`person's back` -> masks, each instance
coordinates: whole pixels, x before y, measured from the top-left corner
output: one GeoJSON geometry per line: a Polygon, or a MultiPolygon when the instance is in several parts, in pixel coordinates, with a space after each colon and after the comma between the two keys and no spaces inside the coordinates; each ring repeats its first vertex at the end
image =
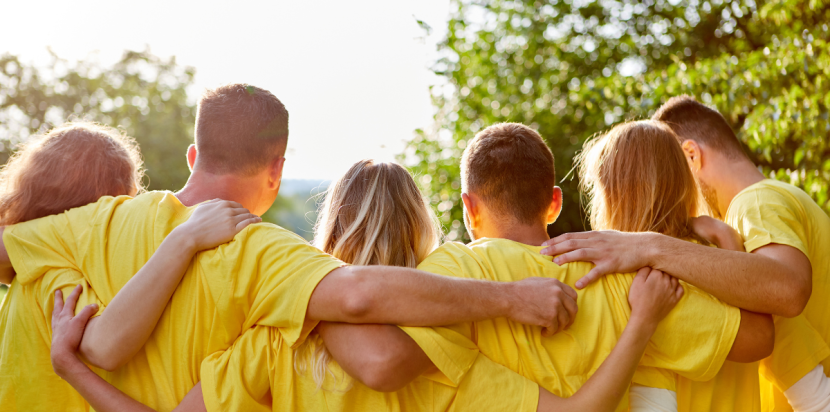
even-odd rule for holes
{"type": "MultiPolygon", "coordinates": [[[[133,139],[110,128],[90,123],[67,123],[50,131],[44,136],[36,137],[18,150],[0,172],[0,225],[9,225],[51,215],[96,201],[102,195],[132,195],[141,190],[142,169],[140,155],[133,139]],[[64,172],[73,162],[86,162],[90,167],[64,172]]],[[[0,308],[0,384],[0,404],[6,410],[14,411],[45,410],[86,410],[90,407],[77,392],[55,375],[49,362],[51,333],[50,322],[54,291],[59,290],[67,292],[79,284],[84,284],[85,290],[89,291],[82,275],[73,269],[53,269],[34,281],[14,278],[0,308]]],[[[14,272],[2,273],[3,282],[8,283],[14,272]]],[[[85,293],[82,305],[95,300],[89,293],[85,293]]]]}
{"type": "MultiPolygon", "coordinates": [[[[592,265],[556,265],[540,254],[541,244],[549,238],[545,227],[558,217],[562,200],[561,191],[555,185],[552,154],[538,134],[526,126],[515,124],[500,124],[488,128],[476,135],[465,151],[461,166],[465,224],[473,239],[480,239],[468,245],[446,244],[427,258],[418,268],[439,274],[498,280],[520,279],[526,276],[548,276],[572,285],[592,270],[592,265]]],[[[630,315],[627,299],[629,288],[634,278],[634,273],[616,275],[598,285],[583,289],[577,301],[580,309],[575,322],[569,329],[553,337],[542,336],[542,331],[499,320],[454,326],[453,330],[471,338],[488,357],[528,377],[555,394],[568,396],[581,386],[613,348],[630,315]]],[[[728,356],[738,359],[737,353],[747,354],[743,361],[754,361],[766,356],[771,349],[772,323],[769,317],[747,315],[745,319],[740,311],[685,283],[686,293],[677,306],[660,325],[652,339],[633,382],[648,387],[674,389],[676,373],[693,379],[704,380],[712,378],[728,356]],[[756,328],[759,334],[751,339],[745,332],[756,328]]],[[[418,341],[427,353],[440,353],[441,344],[418,341]]]]}
{"type": "MultiPolygon", "coordinates": [[[[635,273],[608,276],[600,282],[579,292],[577,302],[579,309],[576,321],[566,330],[550,337],[543,337],[541,329],[519,325],[504,319],[495,319],[450,327],[471,338],[487,357],[527,377],[558,396],[570,396],[583,385],[613,349],[629,318],[628,292],[635,273]]],[[[640,365],[664,368],[696,380],[710,379],[717,373],[731,349],[740,321],[738,309],[730,307],[693,287],[684,284],[686,295],[658,328],[640,365]],[[708,322],[692,323],[703,318],[708,322]]],[[[419,269],[445,275],[462,274],[466,277],[502,281],[518,280],[526,277],[541,276],[555,278],[571,286],[594,266],[584,263],[558,265],[539,253],[541,248],[504,239],[483,238],[468,245],[446,243],[419,265],[419,269]]],[[[634,375],[634,382],[647,386],[662,386],[674,380],[673,373],[652,370],[634,375]]]]}

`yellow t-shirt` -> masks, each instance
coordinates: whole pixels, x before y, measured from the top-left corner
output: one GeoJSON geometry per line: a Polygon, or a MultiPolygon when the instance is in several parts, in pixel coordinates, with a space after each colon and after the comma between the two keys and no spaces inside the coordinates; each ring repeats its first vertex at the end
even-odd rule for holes
{"type": "Polygon", "coordinates": [[[53,269],[26,285],[14,279],[0,308],[0,409],[8,412],[49,411],[89,411],[89,405],[73,388],[54,373],[50,359],[50,352],[52,335],[51,322],[55,290],[61,290],[66,298],[78,284],[83,285],[85,291],[80,297],[76,307],[79,311],[86,305],[99,302],[80,273],[70,269],[53,269]]]}
{"type": "Polygon", "coordinates": [[[796,248],[808,257],[812,266],[812,295],[802,315],[791,319],[775,317],[776,339],[773,354],[761,362],[762,382],[762,402],[764,410],[787,411],[792,410],[781,393],[818,365],[822,364],[827,375],[830,371],[830,350],[827,345],[830,340],[830,262],[830,218],[805,192],[789,184],[767,179],[745,188],[731,202],[724,220],[742,235],[747,253],[769,244],[781,244],[796,248]]]}
{"type": "Polygon", "coordinates": [[[399,391],[390,393],[377,392],[348,377],[335,361],[329,365],[333,375],[327,375],[323,388],[319,390],[309,373],[300,374],[294,370],[294,354],[280,334],[272,328],[258,326],[245,332],[229,350],[212,354],[202,364],[202,386],[203,396],[208,412],[242,411],[249,412],[277,410],[282,411],[477,411],[517,411],[536,412],[539,394],[538,385],[480,355],[476,357],[469,370],[457,387],[436,382],[425,377],[419,377],[399,391]]]}
{"type": "MultiPolygon", "coordinates": [[[[578,292],[579,314],[571,327],[550,337],[542,337],[540,328],[515,323],[503,318],[451,326],[452,330],[471,339],[488,358],[528,378],[554,394],[565,397],[573,395],[597,369],[613,349],[629,319],[628,292],[635,274],[610,275],[578,292]]],[[[714,377],[723,364],[740,326],[740,311],[685,283],[686,293],[677,306],[660,324],[650,342],[634,379],[637,384],[675,390],[675,373],[696,380],[708,380],[714,377]]],[[[530,277],[553,277],[571,286],[593,267],[587,263],[573,263],[559,266],[551,262],[551,258],[540,254],[541,248],[502,239],[482,239],[468,245],[448,243],[440,247],[419,265],[419,269],[442,275],[501,281],[515,281],[530,277]]],[[[452,345],[436,333],[426,333],[421,329],[403,328],[419,345],[442,371],[453,369],[442,362],[452,345]]],[[[625,410],[628,400],[624,400],[620,407],[625,410]]]]}
{"type": "MultiPolygon", "coordinates": [[[[194,258],[146,344],[128,363],[103,377],[129,396],[157,410],[172,410],[200,379],[200,363],[210,354],[228,348],[243,331],[255,325],[276,327],[289,345],[299,344],[315,324],[305,321],[306,308],[314,288],[324,276],[344,263],[314,248],[297,235],[274,225],[262,223],[248,226],[229,243],[212,250],[201,252],[194,258]]],[[[70,268],[81,272],[102,303],[107,305],[132,276],[142,267],[170,232],[189,217],[194,208],[185,207],[170,192],[151,192],[135,197],[105,197],[95,203],[56,215],[12,226],[5,230],[4,241],[19,281],[24,284],[36,280],[51,268],[70,268]]]]}

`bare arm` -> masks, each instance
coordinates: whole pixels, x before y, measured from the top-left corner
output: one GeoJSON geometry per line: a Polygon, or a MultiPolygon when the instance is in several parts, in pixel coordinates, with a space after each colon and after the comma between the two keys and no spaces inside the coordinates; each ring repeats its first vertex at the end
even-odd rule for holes
{"type": "Polygon", "coordinates": [[[370,388],[382,392],[392,392],[400,389],[422,374],[434,367],[433,363],[414,341],[406,333],[396,326],[369,324],[360,325],[339,323],[321,322],[316,328],[329,351],[343,369],[351,376],[370,388]]]}
{"type": "Polygon", "coordinates": [[[7,285],[11,283],[15,276],[15,273],[10,261],[7,250],[6,249],[2,237],[5,230],[5,226],[0,226],[0,283],[7,284],[7,285]]]}
{"type": "Polygon", "coordinates": [[[319,283],[310,300],[307,313],[307,319],[352,323],[377,323],[413,326],[436,326],[501,317],[506,317],[519,323],[544,327],[547,336],[570,325],[576,312],[576,291],[554,279],[542,278],[530,278],[515,282],[497,282],[440,276],[409,268],[377,266],[351,266],[334,270],[319,283]]]}
{"type": "Polygon", "coordinates": [[[660,272],[645,268],[639,271],[631,288],[629,299],[632,309],[632,316],[616,345],[609,356],[585,384],[571,398],[560,398],[540,388],[539,412],[568,411],[615,411],[627,390],[632,378],[646,348],[648,342],[655,331],[660,320],[664,318],[682,297],[683,289],[675,279],[660,272]]]}
{"type": "MultiPolygon", "coordinates": [[[[56,374],[73,386],[87,401],[95,410],[103,412],[115,411],[120,412],[149,412],[153,410],[128,396],[104,380],[88,368],[78,357],[77,350],[87,322],[95,311],[94,305],[87,306],[75,317],[74,310],[81,288],[77,287],[68,297],[65,306],[60,290],[56,291],[55,304],[52,316],[52,325],[53,335],[51,353],[52,364],[56,374]]],[[[199,383],[188,393],[182,403],[177,407],[176,411],[200,412],[207,410],[201,395],[201,384],[199,383]]]]}
{"type": "Polygon", "coordinates": [[[741,309],[741,320],[739,329],[730,351],[726,359],[731,361],[743,363],[751,363],[768,357],[772,352],[774,344],[774,324],[771,315],[752,312],[741,309]]]}
{"type": "Polygon", "coordinates": [[[749,253],[744,253],[708,247],[654,233],[624,233],[612,231],[596,231],[562,235],[547,242],[542,254],[559,256],[554,261],[559,264],[577,261],[591,261],[597,266],[576,284],[579,289],[605,274],[617,272],[629,272],[648,266],[667,272],[700,288],[729,304],[755,312],[794,317],[801,313],[809,299],[812,287],[812,269],[808,258],[799,250],[785,245],[771,244],[749,253]]]}
{"type": "Polygon", "coordinates": [[[86,328],[79,352],[90,364],[111,371],[127,362],[146,342],[195,254],[199,251],[212,248],[229,241],[248,224],[261,221],[235,202],[211,201],[199,206],[187,222],[174,229],[164,240],[157,251],[130,281],[120,290],[100,317],[91,320],[86,328]]]}

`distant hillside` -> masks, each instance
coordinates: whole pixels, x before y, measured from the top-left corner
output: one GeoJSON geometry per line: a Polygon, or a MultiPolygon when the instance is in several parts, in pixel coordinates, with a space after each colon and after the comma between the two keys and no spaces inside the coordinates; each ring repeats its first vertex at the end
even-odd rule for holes
{"type": "Polygon", "coordinates": [[[279,195],[273,206],[262,216],[264,221],[274,223],[294,232],[309,240],[313,238],[313,226],[316,219],[318,202],[322,201],[322,194],[327,188],[330,182],[325,180],[287,179],[282,181],[279,195]]]}

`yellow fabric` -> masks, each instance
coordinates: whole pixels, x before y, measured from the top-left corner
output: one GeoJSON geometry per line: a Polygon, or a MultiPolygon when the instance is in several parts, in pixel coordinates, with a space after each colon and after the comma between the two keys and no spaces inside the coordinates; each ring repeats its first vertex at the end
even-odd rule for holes
{"type": "Polygon", "coordinates": [[[294,353],[279,333],[272,328],[258,326],[245,332],[229,350],[212,354],[202,364],[202,386],[203,396],[208,412],[229,411],[411,411],[536,411],[539,392],[537,385],[482,356],[477,356],[457,388],[420,377],[399,391],[391,393],[376,392],[348,377],[335,361],[329,365],[334,376],[328,375],[322,389],[318,389],[309,373],[299,374],[293,370],[294,353]]]}
{"type": "MultiPolygon", "coordinates": [[[[630,316],[630,307],[626,298],[635,274],[616,274],[608,276],[578,292],[579,313],[572,327],[551,337],[542,337],[540,328],[517,324],[502,318],[447,327],[473,341],[488,358],[517,372],[558,396],[572,396],[598,368],[614,347],[630,316]]],[[[685,285],[686,293],[678,305],[660,325],[647,348],[634,382],[646,386],[674,389],[675,373],[697,380],[711,380],[721,367],[732,345],[740,324],[740,311],[689,285],[685,285]]],[[[447,243],[435,251],[420,265],[419,269],[442,275],[501,281],[513,281],[536,276],[555,278],[571,286],[591,269],[592,265],[585,263],[575,263],[558,266],[539,253],[542,247],[534,247],[503,239],[483,239],[470,244],[447,243]]],[[[432,336],[433,344],[425,344],[424,332],[413,333],[412,328],[402,328],[413,337],[441,371],[451,371],[454,366],[441,364],[441,352],[449,352],[455,344],[437,335],[432,336]]],[[[622,409],[628,404],[625,399],[621,404],[622,409]]]]}
{"type": "Polygon", "coordinates": [[[35,281],[24,285],[14,280],[0,308],[0,383],[0,406],[3,411],[89,411],[89,405],[73,388],[54,373],[50,360],[50,352],[52,335],[51,322],[55,290],[61,290],[66,298],[78,284],[83,285],[84,291],[80,296],[76,307],[78,311],[87,305],[99,302],[80,273],[69,269],[53,269],[35,281]]]}
{"type": "Polygon", "coordinates": [[[714,379],[702,382],[694,381],[678,376],[677,386],[678,404],[678,412],[752,412],[761,410],[759,372],[758,367],[760,363],[738,363],[726,361],[721,369],[714,379]]]}
{"type": "Polygon", "coordinates": [[[725,221],[743,236],[747,253],[770,244],[781,244],[796,248],[808,257],[812,266],[812,295],[802,315],[791,319],[775,317],[776,339],[773,355],[761,362],[762,382],[762,401],[765,410],[786,411],[792,410],[781,393],[818,365],[822,364],[826,372],[830,366],[830,350],[827,344],[830,340],[830,252],[830,218],[805,192],[789,184],[767,179],[748,187],[735,196],[728,209],[725,221]]]}
{"type": "MultiPolygon", "coordinates": [[[[247,227],[231,242],[215,249],[197,254],[144,347],[126,365],[102,376],[129,396],[157,410],[172,410],[200,379],[200,364],[208,355],[229,347],[242,332],[256,324],[277,327],[288,345],[299,344],[314,324],[305,322],[306,307],[314,288],[325,275],[344,264],[312,247],[297,235],[271,224],[260,223],[247,227]]],[[[5,229],[4,241],[19,281],[23,284],[35,281],[51,268],[68,268],[80,271],[102,302],[108,304],[129,279],[142,267],[170,232],[189,217],[193,209],[184,206],[169,192],[151,192],[135,197],[103,198],[96,203],[71,210],[65,213],[16,225],[5,229]]]]}

